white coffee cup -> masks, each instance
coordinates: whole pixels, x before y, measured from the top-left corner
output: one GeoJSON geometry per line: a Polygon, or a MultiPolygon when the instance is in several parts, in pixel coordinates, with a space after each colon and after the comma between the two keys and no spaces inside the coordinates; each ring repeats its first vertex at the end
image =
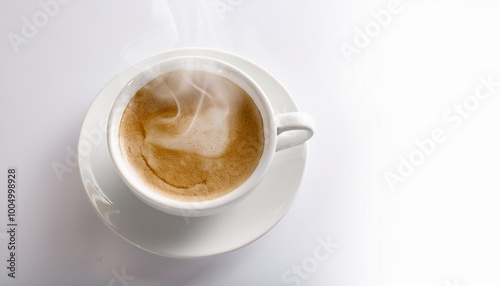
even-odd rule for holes
{"type": "Polygon", "coordinates": [[[182,56],[161,61],[139,72],[131,81],[127,83],[118,95],[109,115],[107,138],[110,155],[119,174],[135,195],[144,202],[159,210],[170,214],[187,217],[194,216],[205,216],[220,212],[239,202],[254,190],[265,175],[273,159],[275,152],[301,144],[313,136],[313,120],[308,114],[296,112],[274,115],[272,108],[267,96],[255,81],[242,71],[228,63],[216,59],[199,56],[182,56]],[[246,181],[234,190],[218,198],[199,202],[182,201],[167,197],[150,190],[137,176],[127,164],[122,156],[119,144],[119,131],[121,119],[127,105],[139,89],[158,76],[177,70],[194,70],[212,73],[224,77],[244,89],[253,100],[261,113],[264,129],[264,149],[260,160],[254,171],[246,181]]]}

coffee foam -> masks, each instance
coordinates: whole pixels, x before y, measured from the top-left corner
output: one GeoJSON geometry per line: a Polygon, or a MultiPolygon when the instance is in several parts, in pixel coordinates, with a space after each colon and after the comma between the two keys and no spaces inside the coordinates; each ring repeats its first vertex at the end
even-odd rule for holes
{"type": "Polygon", "coordinates": [[[218,197],[233,190],[249,177],[257,165],[263,150],[264,139],[262,118],[258,109],[249,95],[242,89],[231,81],[211,73],[194,71],[174,71],[157,77],[139,90],[129,103],[122,117],[119,134],[121,151],[126,161],[143,181],[147,185],[161,194],[181,200],[205,200],[218,197]]]}
{"type": "Polygon", "coordinates": [[[187,85],[177,94],[169,88],[167,94],[157,94],[157,97],[166,96],[171,97],[175,100],[177,107],[177,114],[172,117],[157,117],[148,122],[145,129],[146,133],[146,141],[150,143],[167,149],[193,152],[208,157],[214,157],[222,154],[228,145],[229,135],[228,122],[230,115],[228,102],[230,99],[220,85],[208,82],[203,82],[201,86],[191,80],[188,73],[182,81],[187,85]],[[182,98],[182,92],[190,92],[195,95],[192,102],[185,102],[182,98]],[[193,106],[197,106],[195,110],[191,110],[193,106]],[[206,91],[210,89],[210,94],[206,91]]]}

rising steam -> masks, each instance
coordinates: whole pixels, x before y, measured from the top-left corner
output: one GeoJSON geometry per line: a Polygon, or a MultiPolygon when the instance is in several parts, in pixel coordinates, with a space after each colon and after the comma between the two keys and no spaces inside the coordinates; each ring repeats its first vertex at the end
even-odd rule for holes
{"type": "Polygon", "coordinates": [[[207,73],[191,72],[182,72],[178,71],[160,80],[156,89],[160,89],[165,92],[155,94],[159,102],[165,102],[164,113],[149,119],[145,125],[145,140],[149,143],[167,149],[181,151],[193,152],[208,157],[214,157],[223,153],[228,143],[229,137],[229,121],[230,111],[228,102],[232,99],[227,94],[227,87],[220,81],[207,80],[207,73]]]}

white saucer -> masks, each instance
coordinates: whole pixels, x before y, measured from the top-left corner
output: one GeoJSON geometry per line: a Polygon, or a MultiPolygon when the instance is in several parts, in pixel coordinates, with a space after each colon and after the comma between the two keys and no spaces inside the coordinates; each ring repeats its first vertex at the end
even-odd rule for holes
{"type": "Polygon", "coordinates": [[[135,197],[118,175],[110,157],[104,133],[101,139],[96,134],[93,140],[88,139],[89,134],[103,132],[102,123],[106,122],[112,105],[121,88],[137,73],[138,69],[164,59],[190,54],[206,56],[226,61],[241,69],[255,79],[269,97],[276,114],[287,112],[298,111],[296,104],[282,85],[272,76],[261,68],[241,57],[216,50],[200,49],[179,49],[155,55],[122,72],[108,83],[99,93],[89,109],[83,124],[79,142],[80,157],[79,166],[83,183],[91,202],[104,222],[114,231],[126,240],[142,249],[164,256],[182,258],[203,257],[228,252],[242,247],[254,241],[275,226],[288,210],[293,202],[303,176],[306,164],[307,148],[304,144],[277,153],[267,175],[257,189],[243,201],[228,211],[208,217],[190,218],[177,217],[153,209],[135,197]]]}

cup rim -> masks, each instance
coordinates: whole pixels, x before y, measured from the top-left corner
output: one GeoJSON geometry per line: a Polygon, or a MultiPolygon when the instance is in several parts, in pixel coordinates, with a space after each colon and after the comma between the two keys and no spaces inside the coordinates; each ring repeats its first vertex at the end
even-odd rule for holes
{"type": "Polygon", "coordinates": [[[267,96],[257,83],[248,75],[238,68],[224,61],[204,56],[194,55],[190,56],[180,56],[160,61],[140,70],[133,78],[124,85],[114,102],[108,119],[107,132],[108,148],[114,165],[123,181],[127,184],[133,193],[142,200],[157,209],[171,214],[185,216],[201,216],[214,213],[246,197],[258,184],[263,178],[272,161],[275,151],[277,139],[276,127],[272,107],[267,96]],[[258,107],[263,122],[264,132],[264,149],[260,159],[254,171],[240,186],[226,194],[213,199],[202,201],[183,201],[168,197],[150,189],[138,179],[121,155],[118,134],[123,113],[128,103],[138,90],[150,81],[162,74],[177,70],[191,70],[195,68],[178,68],[179,64],[202,63],[202,66],[196,66],[197,70],[215,73],[213,67],[217,67],[218,74],[233,82],[235,78],[241,81],[236,84],[244,89],[251,97],[258,107]]]}

